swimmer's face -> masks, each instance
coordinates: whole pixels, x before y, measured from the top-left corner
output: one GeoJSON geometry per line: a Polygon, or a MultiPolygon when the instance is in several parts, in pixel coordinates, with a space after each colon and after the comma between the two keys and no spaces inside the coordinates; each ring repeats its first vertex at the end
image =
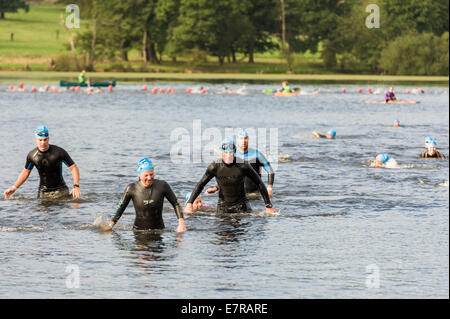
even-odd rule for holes
{"type": "Polygon", "coordinates": [[[44,152],[48,150],[49,148],[49,137],[42,138],[38,137],[40,138],[35,138],[36,143],[39,150],[39,151],[44,152]]]}
{"type": "Polygon", "coordinates": [[[378,155],[375,160],[375,166],[380,167],[384,166],[384,163],[382,161],[381,156],[378,155]]]}
{"type": "Polygon", "coordinates": [[[234,152],[232,151],[225,151],[227,152],[222,152],[222,159],[225,164],[232,164],[234,160],[234,152]]]}
{"type": "Polygon", "coordinates": [[[335,138],[332,134],[328,133],[327,133],[326,137],[329,139],[334,139],[335,138]]]}
{"type": "Polygon", "coordinates": [[[434,155],[436,152],[436,147],[434,146],[428,146],[428,154],[430,155],[434,155]]]}
{"type": "Polygon", "coordinates": [[[154,178],[154,170],[149,170],[142,172],[139,176],[139,178],[142,183],[145,187],[148,187],[152,185],[154,178]]]}
{"type": "Polygon", "coordinates": [[[394,123],[394,127],[399,127],[400,126],[400,122],[399,121],[395,121],[394,123]]]}
{"type": "Polygon", "coordinates": [[[193,209],[196,210],[200,209],[202,206],[202,200],[200,196],[196,198],[193,204],[193,209]]]}
{"type": "Polygon", "coordinates": [[[248,147],[248,138],[244,136],[240,136],[238,142],[238,144],[239,148],[245,151],[247,151],[248,147]]]}

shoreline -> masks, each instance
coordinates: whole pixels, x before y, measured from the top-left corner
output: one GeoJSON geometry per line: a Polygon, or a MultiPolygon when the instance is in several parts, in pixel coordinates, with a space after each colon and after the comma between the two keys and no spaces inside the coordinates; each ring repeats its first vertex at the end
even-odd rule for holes
{"type": "MultiPolygon", "coordinates": [[[[88,74],[92,80],[102,81],[108,79],[114,79],[119,82],[136,83],[143,83],[155,81],[200,82],[238,82],[261,83],[280,82],[284,80],[293,81],[301,81],[307,83],[359,83],[408,84],[418,84],[449,85],[449,77],[441,76],[405,76],[371,75],[347,74],[262,74],[240,73],[174,73],[152,72],[90,72],[88,74]]],[[[78,78],[78,72],[35,71],[0,71],[0,83],[5,83],[18,80],[27,81],[34,83],[41,83],[46,81],[75,80],[78,78]]]]}

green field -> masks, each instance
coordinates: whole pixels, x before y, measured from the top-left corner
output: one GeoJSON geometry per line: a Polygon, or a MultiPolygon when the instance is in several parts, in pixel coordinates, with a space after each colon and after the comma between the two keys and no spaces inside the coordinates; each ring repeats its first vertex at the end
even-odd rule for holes
{"type": "MultiPolygon", "coordinates": [[[[31,4],[28,14],[21,10],[16,13],[6,13],[6,19],[0,21],[0,70],[24,70],[28,68],[32,71],[45,71],[49,69],[51,59],[61,54],[70,54],[68,36],[67,32],[60,22],[65,16],[65,6],[44,3],[39,5],[31,4]],[[13,32],[13,40],[10,39],[13,32]]],[[[216,58],[207,56],[207,62],[193,68],[190,57],[178,57],[177,62],[173,63],[168,57],[163,57],[162,64],[148,65],[144,70],[142,61],[136,50],[130,50],[129,55],[129,62],[98,61],[94,67],[99,71],[135,71],[164,72],[178,72],[233,73],[286,73],[288,69],[286,64],[280,57],[280,52],[276,50],[260,54],[255,54],[255,63],[251,64],[246,62],[247,58],[241,55],[237,56],[238,63],[227,63],[219,65],[216,58]]],[[[323,67],[318,54],[296,55],[294,65],[296,73],[329,73],[323,67]]],[[[74,35],[89,26],[89,22],[82,20],[80,29],[73,29],[74,35]]]]}
{"type": "Polygon", "coordinates": [[[66,31],[60,24],[61,14],[65,14],[65,7],[48,4],[34,5],[30,7],[30,11],[26,14],[22,9],[17,13],[6,13],[6,19],[0,21],[0,67],[11,69],[23,69],[27,63],[31,69],[44,66],[48,67],[51,57],[66,51],[67,37],[66,31]],[[15,34],[11,42],[11,33],[15,34]],[[57,40],[57,32],[59,32],[59,37],[57,40]]]}
{"type": "MultiPolygon", "coordinates": [[[[295,81],[364,82],[420,83],[448,84],[448,77],[400,76],[350,75],[338,74],[334,71],[325,69],[320,58],[320,54],[296,54],[293,59],[293,74],[287,74],[288,68],[279,51],[275,50],[261,54],[255,54],[255,63],[248,63],[246,57],[241,55],[237,56],[237,63],[231,63],[225,62],[222,66],[217,62],[217,58],[209,56],[206,63],[192,65],[191,57],[177,57],[177,62],[173,62],[167,57],[163,57],[163,63],[143,66],[143,62],[136,50],[131,50],[129,54],[129,61],[97,61],[95,65],[95,73],[90,72],[91,78],[101,80],[113,78],[117,80],[136,82],[142,82],[154,80],[169,80],[186,81],[191,80],[206,81],[279,81],[286,79],[295,81]]],[[[61,25],[61,21],[65,16],[65,6],[46,3],[30,5],[28,14],[21,10],[17,13],[6,13],[6,18],[0,21],[0,82],[5,83],[11,80],[24,79],[35,82],[56,81],[61,79],[70,80],[76,79],[78,72],[58,72],[50,70],[50,61],[57,58],[60,54],[70,55],[68,36],[66,29],[61,25]],[[11,41],[11,33],[15,35],[11,41]]],[[[74,35],[90,27],[89,21],[81,20],[81,29],[73,29],[74,35]]]]}

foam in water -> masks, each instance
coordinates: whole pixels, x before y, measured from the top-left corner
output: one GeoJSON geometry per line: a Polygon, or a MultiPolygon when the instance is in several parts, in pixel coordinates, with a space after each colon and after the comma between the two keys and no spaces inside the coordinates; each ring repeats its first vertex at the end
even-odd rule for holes
{"type": "Polygon", "coordinates": [[[93,226],[97,228],[102,229],[108,225],[109,221],[108,217],[104,214],[99,214],[101,215],[97,216],[93,223],[93,226]]]}

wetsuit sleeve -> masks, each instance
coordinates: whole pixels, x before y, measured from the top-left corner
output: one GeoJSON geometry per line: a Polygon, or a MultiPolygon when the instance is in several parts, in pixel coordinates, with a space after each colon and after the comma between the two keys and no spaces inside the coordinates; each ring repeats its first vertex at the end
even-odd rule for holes
{"type": "Polygon", "coordinates": [[[69,155],[65,150],[61,149],[61,159],[67,167],[69,167],[75,164],[74,162],[69,155]]]}
{"type": "Polygon", "coordinates": [[[130,184],[126,189],[120,201],[115,215],[112,221],[116,224],[122,215],[129,203],[132,197],[131,195],[130,184]]]}
{"type": "Polygon", "coordinates": [[[173,207],[175,211],[177,218],[177,219],[184,218],[181,208],[176,196],[172,190],[170,186],[166,181],[165,184],[165,190],[164,194],[173,207]]]}
{"type": "Polygon", "coordinates": [[[269,204],[270,206],[268,207],[272,207],[272,203],[271,203],[267,189],[264,184],[261,178],[251,166],[247,164],[244,165],[244,170],[245,176],[249,177],[253,182],[257,185],[266,205],[266,208],[269,204]]]}
{"type": "Polygon", "coordinates": [[[216,166],[215,163],[211,163],[213,164],[210,164],[201,180],[199,181],[191,195],[187,203],[188,203],[192,204],[195,200],[201,193],[203,189],[212,178],[215,177],[216,166]]]}
{"type": "Polygon", "coordinates": [[[275,176],[275,174],[272,167],[265,157],[264,155],[259,152],[258,153],[258,160],[263,164],[264,168],[268,174],[268,185],[273,185],[275,176]]]}
{"type": "Polygon", "coordinates": [[[32,171],[31,170],[33,169],[34,165],[34,163],[31,159],[30,155],[28,155],[26,160],[25,169],[32,171]]]}

